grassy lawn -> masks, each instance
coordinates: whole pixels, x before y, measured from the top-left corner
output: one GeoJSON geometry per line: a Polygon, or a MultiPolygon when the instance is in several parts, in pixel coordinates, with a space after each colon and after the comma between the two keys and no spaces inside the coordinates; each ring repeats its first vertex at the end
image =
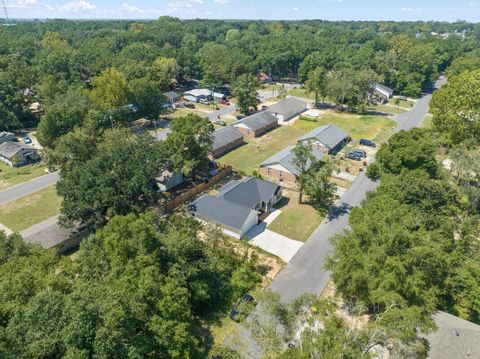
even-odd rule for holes
{"type": "Polygon", "coordinates": [[[248,140],[247,144],[227,154],[219,159],[220,162],[231,165],[232,167],[249,175],[254,171],[259,169],[259,164],[289,145],[294,145],[299,137],[317,127],[333,123],[337,125],[350,134],[353,139],[368,138],[380,142],[388,137],[395,124],[394,121],[381,116],[363,116],[344,113],[339,114],[332,111],[327,111],[325,115],[314,121],[297,120],[293,125],[283,126],[259,138],[248,140]]]}
{"type": "Polygon", "coordinates": [[[372,107],[371,108],[371,109],[379,112],[384,112],[386,113],[397,114],[403,113],[409,110],[407,108],[399,107],[395,105],[378,104],[372,107]]]}
{"type": "Polygon", "coordinates": [[[4,189],[11,186],[22,183],[45,174],[46,165],[42,164],[31,165],[27,166],[19,167],[18,168],[9,166],[1,161],[0,163],[0,190],[4,189]]]}
{"type": "Polygon", "coordinates": [[[0,222],[9,228],[14,231],[20,231],[40,222],[56,215],[59,213],[62,199],[57,195],[55,186],[51,186],[44,189],[21,198],[15,201],[0,206],[0,222]]]}
{"type": "Polygon", "coordinates": [[[306,241],[323,220],[324,216],[311,206],[306,204],[298,204],[298,193],[291,191],[284,191],[284,197],[275,207],[280,209],[282,212],[268,228],[273,231],[295,240],[302,241],[306,241]]]}
{"type": "Polygon", "coordinates": [[[422,128],[432,128],[433,124],[433,116],[430,114],[428,114],[426,118],[424,120],[421,125],[422,128]]]}
{"type": "Polygon", "coordinates": [[[297,97],[304,98],[312,100],[314,100],[315,95],[314,94],[307,91],[306,89],[302,88],[297,88],[288,92],[288,96],[289,95],[297,97]]]}

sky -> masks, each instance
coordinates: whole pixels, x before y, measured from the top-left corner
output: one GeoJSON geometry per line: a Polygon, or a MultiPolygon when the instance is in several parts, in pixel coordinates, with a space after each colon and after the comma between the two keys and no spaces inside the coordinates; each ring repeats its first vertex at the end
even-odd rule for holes
{"type": "MultiPolygon", "coordinates": [[[[309,19],[342,20],[388,20],[403,21],[426,20],[455,21],[459,19],[475,22],[480,22],[480,0],[394,0],[235,0],[71,0],[4,0],[10,18],[53,18],[86,19],[95,18],[102,19],[155,19],[161,16],[168,15],[184,19],[199,18],[222,19],[279,19],[286,20],[309,19]]],[[[0,18],[5,16],[0,10],[0,18]]]]}

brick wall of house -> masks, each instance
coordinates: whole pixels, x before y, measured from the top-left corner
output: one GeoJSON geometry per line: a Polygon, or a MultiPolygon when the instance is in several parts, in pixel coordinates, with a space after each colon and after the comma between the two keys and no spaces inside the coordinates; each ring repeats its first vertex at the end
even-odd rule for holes
{"type": "Polygon", "coordinates": [[[242,145],[244,142],[243,138],[240,138],[235,141],[226,145],[226,146],[221,147],[215,151],[211,151],[209,154],[210,159],[211,158],[217,158],[230,151],[242,145]]]}
{"type": "Polygon", "coordinates": [[[295,175],[291,173],[287,172],[285,172],[270,168],[266,167],[261,167],[260,170],[261,175],[264,176],[274,178],[278,180],[282,179],[289,182],[296,183],[297,179],[295,175]]]}

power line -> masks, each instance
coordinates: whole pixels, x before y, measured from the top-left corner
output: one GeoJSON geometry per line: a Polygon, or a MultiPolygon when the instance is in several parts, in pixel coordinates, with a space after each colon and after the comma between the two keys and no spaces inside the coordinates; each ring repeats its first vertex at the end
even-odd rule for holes
{"type": "Polygon", "coordinates": [[[2,2],[6,18],[6,23],[9,24],[9,19],[6,5],[4,0],[2,0],[2,2]]]}

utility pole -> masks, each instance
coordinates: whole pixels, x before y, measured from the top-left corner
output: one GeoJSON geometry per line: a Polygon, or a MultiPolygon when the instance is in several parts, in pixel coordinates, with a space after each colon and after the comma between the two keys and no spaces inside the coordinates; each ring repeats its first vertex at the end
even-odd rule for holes
{"type": "Polygon", "coordinates": [[[6,18],[6,24],[8,25],[10,23],[9,19],[6,5],[4,0],[2,0],[2,3],[6,18]]]}

